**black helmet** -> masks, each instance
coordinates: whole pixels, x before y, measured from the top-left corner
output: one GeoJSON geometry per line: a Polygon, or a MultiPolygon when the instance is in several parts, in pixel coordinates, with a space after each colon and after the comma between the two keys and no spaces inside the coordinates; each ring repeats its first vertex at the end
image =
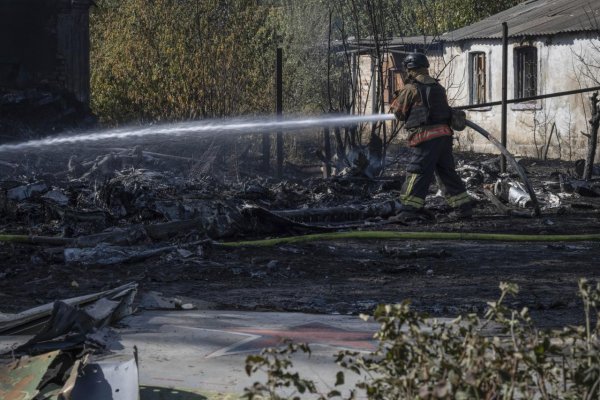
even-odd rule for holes
{"type": "Polygon", "coordinates": [[[430,65],[427,58],[423,53],[409,53],[405,58],[403,62],[405,68],[409,69],[424,68],[428,68],[430,65]]]}

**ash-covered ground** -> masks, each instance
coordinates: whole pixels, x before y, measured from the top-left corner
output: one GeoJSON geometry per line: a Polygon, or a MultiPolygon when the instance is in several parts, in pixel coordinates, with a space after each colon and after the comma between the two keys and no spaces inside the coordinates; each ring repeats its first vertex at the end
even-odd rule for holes
{"type": "MultiPolygon", "coordinates": [[[[223,248],[221,242],[344,230],[376,230],[542,234],[598,233],[600,185],[578,179],[575,162],[520,160],[535,188],[541,207],[541,217],[532,216],[531,200],[524,196],[516,173],[500,174],[498,156],[464,153],[456,154],[458,168],[477,204],[472,220],[448,219],[448,209],[434,184],[427,200],[428,218],[403,224],[394,218],[408,153],[401,146],[387,153],[390,165],[382,178],[369,178],[361,165],[350,163],[334,178],[322,179],[319,165],[298,161],[286,163],[283,180],[272,178],[260,170],[260,156],[247,139],[195,140],[137,145],[133,143],[92,144],[85,147],[63,146],[0,154],[0,232],[28,236],[15,241],[5,236],[0,244],[0,312],[15,312],[43,303],[107,289],[126,282],[138,282],[142,291],[157,291],[166,296],[188,299],[205,308],[343,313],[369,312],[377,304],[411,299],[416,308],[438,316],[453,316],[465,312],[483,312],[487,301],[495,300],[501,280],[520,284],[521,294],[509,302],[516,307],[528,306],[537,320],[546,327],[581,322],[583,316],[576,293],[578,278],[599,279],[600,243],[590,242],[519,243],[462,241],[337,240],[259,248],[247,247],[223,248]]],[[[290,148],[288,154],[313,154],[315,150],[290,148]]]]}

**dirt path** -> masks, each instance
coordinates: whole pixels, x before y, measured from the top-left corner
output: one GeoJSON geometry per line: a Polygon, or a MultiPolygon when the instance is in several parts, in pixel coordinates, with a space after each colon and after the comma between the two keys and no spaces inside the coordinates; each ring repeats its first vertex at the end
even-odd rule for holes
{"type": "MultiPolygon", "coordinates": [[[[520,296],[509,301],[515,307],[529,307],[538,322],[548,327],[581,322],[582,316],[576,292],[578,278],[600,279],[600,243],[585,242],[565,243],[522,243],[422,241],[331,241],[263,248],[213,249],[207,258],[171,259],[167,255],[141,263],[112,266],[90,267],[57,264],[36,264],[36,249],[25,246],[1,248],[5,255],[11,254],[13,260],[29,258],[33,263],[8,265],[0,282],[2,311],[16,311],[35,304],[103,289],[128,281],[139,281],[142,290],[159,291],[168,296],[188,297],[202,301],[214,308],[229,309],[290,311],[345,314],[371,311],[375,305],[411,299],[415,307],[436,316],[451,316],[466,312],[484,312],[487,302],[495,299],[498,294],[498,285],[502,280],[517,283],[521,288],[520,296]]],[[[596,231],[597,218],[586,215],[549,216],[538,219],[514,219],[479,216],[467,223],[434,224],[409,227],[389,225],[387,229],[548,233],[576,233],[596,231]]]]}

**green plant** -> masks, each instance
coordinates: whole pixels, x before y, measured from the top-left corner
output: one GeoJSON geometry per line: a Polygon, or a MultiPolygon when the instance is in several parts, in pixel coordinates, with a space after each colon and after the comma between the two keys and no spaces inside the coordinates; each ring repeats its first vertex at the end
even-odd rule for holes
{"type": "Polygon", "coordinates": [[[272,111],[273,71],[277,39],[276,30],[278,18],[276,11],[257,0],[240,0],[233,2],[214,0],[157,0],[153,1],[137,0],[122,1],[98,0],[91,15],[90,25],[91,45],[91,105],[93,110],[105,123],[112,124],[135,122],[166,121],[210,118],[268,112],[272,111]]]}
{"type": "MultiPolygon", "coordinates": [[[[246,358],[246,373],[250,376],[260,371],[266,374],[267,379],[265,383],[255,382],[253,386],[245,389],[244,398],[251,400],[256,400],[269,399],[273,400],[292,399],[301,399],[300,395],[309,394],[318,394],[317,389],[313,381],[301,378],[298,373],[289,371],[293,365],[291,359],[292,355],[300,351],[310,356],[311,351],[308,345],[304,344],[297,344],[287,341],[283,347],[278,349],[274,348],[269,348],[262,351],[260,355],[251,355],[246,358]]],[[[327,397],[319,395],[319,400],[333,397],[340,394],[334,390],[327,397]]],[[[343,375],[340,371],[338,374],[338,384],[343,383],[343,375]]]]}
{"type": "MultiPolygon", "coordinates": [[[[600,324],[598,320],[600,300],[600,284],[593,285],[583,278],[579,283],[579,294],[582,300],[586,325],[548,331],[536,328],[526,307],[519,311],[506,307],[506,297],[518,295],[518,288],[515,284],[501,283],[499,300],[490,303],[483,319],[472,313],[447,322],[431,319],[411,309],[409,301],[394,305],[380,305],[376,309],[372,318],[381,325],[375,337],[378,341],[378,349],[369,355],[344,350],[337,355],[336,362],[345,370],[358,374],[361,379],[345,398],[354,399],[357,393],[362,392],[371,399],[600,399],[600,324]]],[[[250,398],[283,399],[276,389],[300,382],[320,399],[345,397],[337,390],[321,395],[313,383],[289,372],[292,365],[290,355],[299,349],[310,352],[307,345],[295,345],[281,350],[268,349],[261,355],[248,357],[246,370],[250,375],[262,367],[267,367],[269,380],[267,385],[255,384],[250,398]],[[271,358],[285,356],[285,363],[281,364],[271,358]],[[284,366],[285,374],[277,370],[284,366]]],[[[339,371],[336,386],[344,383],[344,372],[339,371]]]]}

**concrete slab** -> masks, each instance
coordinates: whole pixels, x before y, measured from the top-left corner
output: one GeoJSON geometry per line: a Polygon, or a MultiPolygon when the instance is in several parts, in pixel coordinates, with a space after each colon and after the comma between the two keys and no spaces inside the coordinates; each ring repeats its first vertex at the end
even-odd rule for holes
{"type": "MultiPolygon", "coordinates": [[[[313,352],[310,358],[300,354],[294,357],[294,366],[301,376],[313,380],[325,391],[335,382],[335,374],[339,369],[334,361],[334,356],[341,348],[368,352],[374,349],[376,344],[372,338],[379,326],[374,323],[367,323],[354,316],[328,315],[316,315],[295,313],[201,311],[148,311],[128,318],[123,321],[127,327],[119,330],[123,351],[128,352],[137,346],[139,357],[140,384],[149,387],[164,387],[206,394],[207,397],[224,398],[225,394],[242,394],[244,389],[259,379],[265,381],[261,375],[247,377],[244,369],[246,355],[260,352],[264,347],[277,347],[285,337],[298,342],[309,343],[313,352]]],[[[353,380],[349,379],[347,385],[353,385],[353,380]]]]}
{"type": "MultiPolygon", "coordinates": [[[[376,344],[372,335],[380,328],[377,323],[365,322],[356,316],[269,312],[250,312],[203,310],[159,310],[142,312],[123,319],[116,333],[107,336],[110,349],[115,353],[130,356],[137,350],[139,363],[140,400],[170,399],[215,399],[226,400],[239,398],[245,388],[257,381],[266,382],[265,376],[258,374],[249,378],[245,372],[245,359],[250,354],[258,354],[264,347],[279,347],[286,337],[298,343],[309,343],[312,355],[296,354],[293,358],[294,368],[303,378],[313,380],[324,394],[333,388],[336,373],[341,369],[335,364],[334,357],[342,348],[367,353],[375,349],[376,344]]],[[[0,353],[7,352],[28,340],[31,336],[0,336],[0,353]]],[[[336,389],[344,391],[354,386],[358,377],[347,371],[345,386],[336,389]]]]}
{"type": "MultiPolygon", "coordinates": [[[[313,355],[298,354],[293,358],[295,369],[302,377],[314,380],[324,392],[335,382],[335,375],[339,369],[334,361],[334,356],[339,350],[346,349],[368,352],[376,349],[373,335],[378,329],[378,324],[365,322],[356,316],[319,315],[296,313],[203,311],[163,311],[146,311],[123,319],[110,349],[119,354],[132,355],[136,346],[139,358],[139,377],[141,399],[162,399],[193,398],[220,399],[236,398],[257,380],[266,381],[263,375],[248,377],[245,372],[245,358],[250,354],[257,354],[265,347],[278,347],[286,337],[298,343],[309,343],[313,355]]],[[[4,353],[19,346],[31,337],[30,336],[0,336],[0,352],[4,353]]],[[[347,383],[349,388],[355,381],[349,379],[347,383]]]]}

